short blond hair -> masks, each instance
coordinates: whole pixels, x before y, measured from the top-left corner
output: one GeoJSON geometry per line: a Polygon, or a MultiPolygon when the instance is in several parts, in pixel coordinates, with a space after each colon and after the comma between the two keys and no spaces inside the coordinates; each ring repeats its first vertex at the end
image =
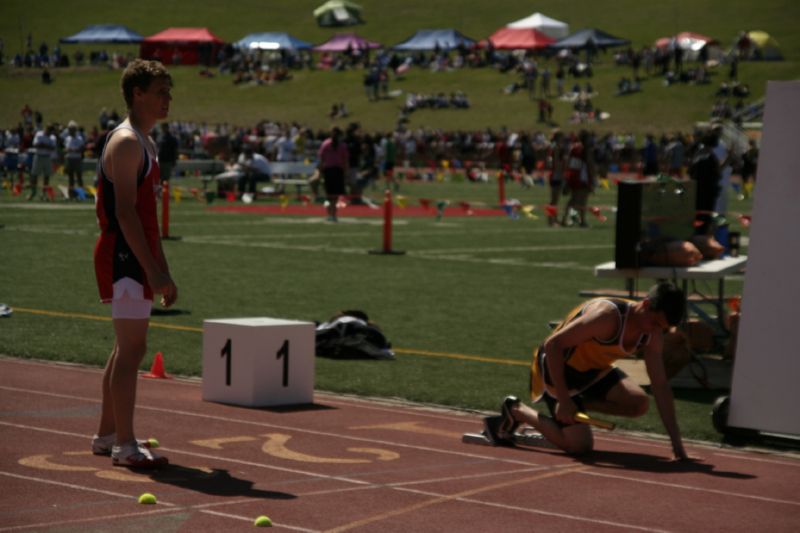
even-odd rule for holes
{"type": "Polygon", "coordinates": [[[166,79],[172,84],[172,79],[170,74],[161,62],[153,60],[136,59],[128,64],[123,73],[121,79],[121,89],[128,109],[132,108],[134,88],[139,88],[143,90],[147,90],[153,80],[161,78],[166,79]]]}

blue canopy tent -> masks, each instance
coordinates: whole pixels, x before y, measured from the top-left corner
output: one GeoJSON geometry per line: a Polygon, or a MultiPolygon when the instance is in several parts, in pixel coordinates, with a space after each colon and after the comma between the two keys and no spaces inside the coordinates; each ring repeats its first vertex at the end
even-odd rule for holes
{"type": "Polygon", "coordinates": [[[477,42],[453,29],[426,29],[417,31],[414,35],[405,41],[393,47],[393,49],[403,51],[424,51],[435,50],[437,47],[442,50],[454,49],[462,45],[468,47],[472,46],[477,42]]]}
{"type": "Polygon", "coordinates": [[[61,38],[60,42],[66,44],[119,43],[140,43],[144,38],[143,36],[130,29],[125,26],[109,24],[99,24],[97,25],[90,25],[72,36],[61,38]]]}
{"type": "Polygon", "coordinates": [[[616,37],[597,29],[590,28],[580,30],[550,45],[552,49],[588,50],[603,49],[620,46],[624,46],[630,44],[630,40],[616,37]]]}
{"type": "Polygon", "coordinates": [[[264,32],[258,33],[250,34],[233,44],[239,48],[247,50],[291,50],[308,49],[312,48],[312,44],[296,38],[287,33],[279,32],[264,32]]]}

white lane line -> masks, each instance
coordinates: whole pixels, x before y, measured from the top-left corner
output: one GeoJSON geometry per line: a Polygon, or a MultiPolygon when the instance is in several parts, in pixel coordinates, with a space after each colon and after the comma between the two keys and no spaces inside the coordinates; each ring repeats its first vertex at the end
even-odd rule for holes
{"type": "Polygon", "coordinates": [[[46,523],[40,523],[0,528],[0,532],[13,531],[19,531],[29,529],[37,529],[44,530],[52,528],[61,528],[66,525],[100,521],[111,523],[116,520],[127,518],[132,518],[145,517],[160,514],[175,514],[182,510],[178,508],[173,508],[169,509],[163,509],[146,511],[139,513],[131,513],[110,515],[69,520],[62,520],[46,523]]]}
{"type": "MultiPolygon", "coordinates": [[[[0,471],[0,475],[24,480],[31,481],[84,491],[92,492],[125,499],[132,499],[136,501],[137,497],[128,494],[109,491],[76,484],[56,481],[44,478],[40,478],[32,476],[28,476],[9,472],[0,471]]],[[[159,504],[169,507],[175,507],[175,504],[159,501],[159,504]]]]}
{"type": "MultiPolygon", "coordinates": [[[[193,509],[203,513],[251,522],[255,519],[249,517],[214,511],[206,509],[211,505],[231,505],[256,502],[261,500],[254,499],[212,503],[185,507],[159,500],[158,504],[167,507],[167,509],[159,509],[137,513],[118,514],[71,520],[61,520],[48,523],[42,523],[0,528],[0,532],[37,528],[45,528],[92,521],[107,520],[118,520],[122,518],[139,517],[162,513],[175,513],[189,509],[193,509]]],[[[75,484],[55,481],[46,479],[0,471],[0,475],[30,481],[54,485],[77,490],[86,491],[128,499],[137,499],[129,494],[116,493],[75,484]]],[[[288,529],[307,532],[315,532],[315,530],[282,524],[273,523],[274,525],[288,529]]]]}
{"type": "MultiPolygon", "coordinates": [[[[254,522],[254,518],[233,514],[207,510],[200,510],[199,512],[211,515],[214,515],[252,523],[254,522]]],[[[311,529],[288,525],[283,523],[273,522],[273,527],[305,532],[310,533],[317,533],[320,531],[311,529]]]]}
{"type": "MultiPolygon", "coordinates": [[[[213,460],[229,462],[241,465],[262,468],[323,479],[334,480],[361,485],[370,483],[365,481],[337,476],[333,476],[301,470],[282,467],[256,462],[230,458],[228,457],[205,454],[161,446],[159,449],[166,452],[213,460]]],[[[88,440],[91,437],[83,434],[52,430],[48,428],[16,424],[0,421],[0,426],[6,426],[21,429],[51,433],[67,436],[77,437],[88,440]]]]}
{"type": "Polygon", "coordinates": [[[800,461],[791,462],[785,461],[781,461],[770,459],[766,459],[758,457],[754,457],[742,454],[720,453],[716,453],[713,455],[739,460],[744,460],[778,465],[783,466],[800,467],[800,461]]]}
{"type": "MultiPolygon", "coordinates": [[[[172,409],[155,407],[142,404],[137,404],[138,409],[170,414],[194,417],[209,420],[267,428],[281,429],[293,433],[300,433],[341,439],[400,448],[444,454],[485,460],[490,458],[484,455],[414,445],[363,437],[357,437],[349,435],[294,427],[222,416],[204,414],[172,409]]],[[[27,393],[59,398],[63,398],[94,403],[100,403],[99,399],[80,397],[76,396],[3,386],[0,386],[0,390],[7,390],[20,393],[27,393]]],[[[536,462],[491,458],[492,461],[529,466],[536,466],[536,462]]],[[[0,422],[3,425],[14,425],[4,422],[0,422]]]]}
{"type": "Polygon", "coordinates": [[[638,483],[686,490],[747,499],[773,503],[783,504],[800,507],[800,501],[794,501],[740,493],[722,490],[697,487],[689,485],[648,480],[643,479],[592,471],[580,471],[579,474],[613,479],[623,480],[634,483],[638,483]]]}
{"type": "MultiPolygon", "coordinates": [[[[358,397],[322,391],[315,391],[315,397],[324,398],[325,404],[355,406],[368,410],[396,413],[398,408],[409,411],[410,415],[450,421],[467,421],[471,418],[480,425],[483,416],[488,416],[489,413],[462,411],[444,406],[420,404],[384,398],[378,398],[358,397]],[[441,414],[436,414],[431,411],[437,411],[441,414]]],[[[102,374],[104,370],[100,368],[89,367],[72,363],[45,361],[22,359],[0,356],[0,361],[29,366],[40,366],[95,375],[102,374]]],[[[202,385],[199,378],[174,377],[168,384],[187,386],[198,388],[202,385]]]]}
{"type": "MultiPolygon", "coordinates": [[[[409,415],[451,421],[468,421],[471,416],[478,422],[489,413],[478,413],[465,411],[448,414],[444,412],[449,409],[444,406],[431,406],[381,398],[370,398],[354,397],[321,391],[315,391],[317,397],[325,399],[326,404],[354,406],[368,410],[396,413],[398,408],[406,410],[409,415]],[[442,411],[441,415],[423,411],[442,411]]],[[[713,455],[747,461],[762,462],[795,467],[800,467],[800,456],[796,456],[797,462],[791,462],[795,457],[789,454],[756,450],[747,454],[729,450],[720,452],[725,449],[716,444],[690,440],[691,447],[711,451],[713,455]],[[752,456],[757,453],[768,454],[787,459],[787,461],[780,461],[752,456]]],[[[666,439],[647,435],[640,435],[633,432],[625,433],[625,439],[613,437],[613,433],[599,430],[595,435],[595,440],[621,444],[630,444],[633,440],[637,446],[647,447],[670,451],[670,445],[666,439]]],[[[24,365],[34,365],[93,374],[100,374],[104,370],[71,363],[31,360],[0,356],[0,361],[24,365]]],[[[200,379],[180,377],[170,381],[170,385],[176,384],[184,386],[200,387],[200,379]]],[[[91,401],[85,398],[76,398],[82,400],[91,401]]]]}
{"type": "MultiPolygon", "coordinates": [[[[365,481],[313,473],[295,469],[291,469],[225,457],[203,454],[168,448],[162,448],[168,452],[221,461],[282,471],[324,479],[330,479],[357,484],[365,488],[374,489],[382,486],[365,481]]],[[[683,489],[726,496],[732,496],[774,503],[780,503],[800,506],[800,502],[790,501],[718,490],[702,488],[679,484],[644,480],[622,476],[579,470],[581,474],[618,479],[631,482],[651,484],[658,486],[683,489]]],[[[40,431],[88,439],[88,435],[54,430],[4,422],[0,421],[0,425],[40,431]]],[[[41,481],[49,483],[74,487],[130,499],[132,496],[95,489],[90,489],[76,485],[67,484],[46,480],[41,481]]],[[[583,520],[583,518],[542,511],[543,514],[548,514],[567,518],[583,520]]],[[[5,475],[25,479],[29,477],[9,473],[5,475]]],[[[406,490],[411,491],[416,490],[397,486],[392,488],[396,490],[406,490]]],[[[477,500],[473,503],[484,503],[488,505],[496,505],[477,500]]],[[[593,519],[585,519],[599,523],[607,523],[593,519]]],[[[535,470],[545,470],[549,467],[543,466],[535,470]]],[[[67,395],[46,394],[49,395],[62,397],[67,395]]],[[[420,493],[430,495],[436,493],[427,493],[420,490],[420,493]]],[[[211,417],[216,419],[229,420],[221,417],[211,417]]],[[[341,437],[340,435],[326,434],[333,437],[341,437]]],[[[169,412],[182,413],[163,409],[162,411],[169,412]]],[[[494,460],[493,458],[479,457],[483,459],[494,460]]],[[[639,528],[637,526],[627,526],[623,527],[639,528]]],[[[608,525],[618,525],[613,522],[608,525]]],[[[7,387],[0,387],[4,389],[10,389],[7,387]]],[[[268,425],[255,423],[255,425],[268,425]]],[[[430,449],[435,452],[440,450],[430,449]]],[[[309,432],[318,434],[319,432],[309,432]]]]}
{"type": "Polygon", "coordinates": [[[414,485],[438,483],[482,478],[502,476],[513,476],[526,473],[539,471],[557,467],[538,466],[531,468],[510,470],[508,471],[497,471],[485,473],[471,474],[467,474],[459,476],[453,476],[420,480],[400,482],[391,483],[387,483],[386,486],[400,488],[414,485]]]}
{"type": "MultiPolygon", "coordinates": [[[[668,533],[668,530],[659,529],[591,518],[574,515],[542,510],[529,507],[522,507],[486,501],[468,497],[456,497],[456,501],[476,504],[508,510],[518,511],[526,513],[548,516],[569,520],[577,521],[628,529],[658,533],[668,533]]],[[[401,490],[412,493],[434,497],[440,495],[414,489],[397,488],[401,490]]]]}

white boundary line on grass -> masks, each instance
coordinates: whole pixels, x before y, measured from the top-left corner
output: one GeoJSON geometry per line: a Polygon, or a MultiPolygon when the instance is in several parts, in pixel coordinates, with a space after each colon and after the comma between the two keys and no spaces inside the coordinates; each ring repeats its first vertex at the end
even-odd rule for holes
{"type": "MultiPolygon", "coordinates": [[[[452,254],[443,248],[437,255],[431,252],[422,253],[408,252],[407,256],[425,260],[476,263],[495,265],[558,269],[566,269],[582,271],[593,271],[594,265],[582,265],[574,261],[560,262],[541,262],[510,258],[485,258],[477,257],[466,254],[452,254]]],[[[322,253],[332,253],[353,255],[357,254],[362,255],[366,252],[363,247],[351,248],[332,246],[327,244],[319,245],[295,245],[273,242],[233,242],[219,239],[215,236],[188,236],[183,238],[183,243],[192,244],[249,248],[255,248],[322,253]]],[[[483,253],[479,247],[471,251],[477,253],[483,253]]]]}
{"type": "Polygon", "coordinates": [[[440,255],[467,253],[487,253],[510,252],[528,252],[551,251],[565,251],[595,249],[613,249],[613,245],[602,244],[598,245],[568,245],[555,244],[551,245],[510,246],[502,247],[474,248],[443,248],[414,250],[413,255],[440,255]]]}

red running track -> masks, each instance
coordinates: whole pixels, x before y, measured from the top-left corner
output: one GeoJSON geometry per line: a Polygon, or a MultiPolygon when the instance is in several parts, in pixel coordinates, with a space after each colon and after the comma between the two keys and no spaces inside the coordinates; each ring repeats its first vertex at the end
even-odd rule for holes
{"type": "Polygon", "coordinates": [[[98,418],[101,372],[97,369],[0,357],[0,487],[0,531],[225,531],[252,528],[256,516],[269,515],[277,529],[293,531],[482,531],[743,531],[796,532],[800,523],[800,459],[795,455],[767,454],[690,443],[689,452],[703,462],[687,466],[669,462],[669,443],[623,433],[596,432],[596,452],[581,462],[555,450],[495,448],[462,444],[462,433],[480,430],[481,416],[409,404],[318,393],[312,406],[276,409],[253,409],[203,402],[197,380],[140,380],[137,417],[139,437],[156,436],[173,465],[157,473],[143,473],[112,466],[109,458],[90,455],[89,442],[98,418]],[[145,491],[157,495],[158,505],[139,505],[136,498],[145,491]]]}

